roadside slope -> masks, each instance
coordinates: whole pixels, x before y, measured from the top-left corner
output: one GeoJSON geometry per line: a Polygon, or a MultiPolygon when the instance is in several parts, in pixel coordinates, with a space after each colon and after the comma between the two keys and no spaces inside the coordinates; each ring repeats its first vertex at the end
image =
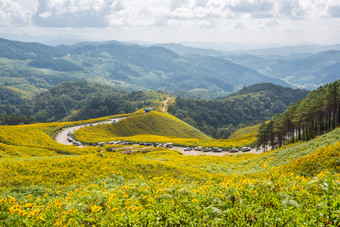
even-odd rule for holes
{"type": "Polygon", "coordinates": [[[173,116],[168,114],[155,111],[150,112],[150,113],[132,116],[126,119],[115,124],[107,124],[100,125],[93,127],[89,127],[78,130],[74,134],[78,140],[82,142],[89,143],[97,142],[101,140],[105,141],[113,137],[129,137],[134,136],[149,135],[166,137],[173,138],[177,138],[198,139],[207,140],[212,139],[198,130],[173,116]]]}

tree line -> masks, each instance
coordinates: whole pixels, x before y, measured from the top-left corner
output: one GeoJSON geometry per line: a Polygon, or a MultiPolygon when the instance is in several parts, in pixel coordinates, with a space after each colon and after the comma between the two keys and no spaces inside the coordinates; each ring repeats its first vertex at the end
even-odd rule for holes
{"type": "Polygon", "coordinates": [[[297,102],[300,98],[305,98],[308,93],[306,90],[294,89],[284,87],[268,83],[262,83],[249,86],[244,88],[238,92],[232,94],[227,97],[210,100],[187,98],[177,96],[174,104],[169,105],[168,112],[205,133],[215,138],[227,138],[236,130],[243,127],[260,123],[270,119],[277,113],[282,113],[287,109],[290,103],[297,102]]]}
{"type": "Polygon", "coordinates": [[[258,148],[262,148],[265,152],[270,146],[272,149],[283,146],[284,144],[293,143],[297,141],[307,141],[332,130],[339,126],[340,122],[340,80],[335,81],[335,82],[322,86],[317,89],[310,92],[306,98],[301,100],[296,103],[292,104],[288,107],[287,111],[281,114],[276,114],[269,122],[261,124],[258,130],[258,132],[256,144],[258,148]]]}

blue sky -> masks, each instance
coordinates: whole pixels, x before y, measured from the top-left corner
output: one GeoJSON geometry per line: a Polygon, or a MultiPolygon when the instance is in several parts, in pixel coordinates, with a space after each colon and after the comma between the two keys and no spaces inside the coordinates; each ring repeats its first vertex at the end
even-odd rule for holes
{"type": "Polygon", "coordinates": [[[38,36],[67,34],[85,38],[100,40],[136,40],[154,42],[213,42],[220,43],[224,42],[253,43],[291,45],[305,43],[332,44],[340,42],[340,0],[334,0],[0,0],[0,33],[15,34],[26,34],[38,36]]]}

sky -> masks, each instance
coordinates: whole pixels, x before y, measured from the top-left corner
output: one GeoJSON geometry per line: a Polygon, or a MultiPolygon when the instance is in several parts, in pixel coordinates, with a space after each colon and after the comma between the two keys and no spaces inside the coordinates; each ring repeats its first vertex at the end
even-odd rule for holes
{"type": "Polygon", "coordinates": [[[323,44],[323,45],[340,43],[340,0],[0,0],[0,34],[23,34],[40,37],[45,36],[75,37],[92,40],[112,40],[129,41],[134,40],[157,43],[181,42],[238,43],[250,43],[266,45],[293,45],[310,43],[323,44]]]}

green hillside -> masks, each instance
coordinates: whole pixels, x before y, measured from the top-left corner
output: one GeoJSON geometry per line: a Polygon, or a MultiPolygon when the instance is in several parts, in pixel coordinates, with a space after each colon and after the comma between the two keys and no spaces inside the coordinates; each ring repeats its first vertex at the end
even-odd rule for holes
{"type": "Polygon", "coordinates": [[[27,101],[23,96],[22,94],[17,91],[13,89],[8,88],[3,86],[0,86],[0,113],[15,113],[15,110],[9,106],[25,104],[24,103],[27,101]]]}
{"type": "Polygon", "coordinates": [[[171,105],[169,105],[168,112],[182,120],[197,128],[203,132],[215,138],[228,138],[232,132],[247,125],[258,124],[270,119],[277,113],[282,113],[288,108],[289,104],[297,102],[300,99],[305,98],[308,93],[306,90],[294,89],[289,88],[267,83],[262,83],[249,86],[224,98],[220,98],[211,100],[196,99],[190,98],[185,98],[178,96],[175,103],[171,105]]]}
{"type": "MultiPolygon", "coordinates": [[[[13,88],[0,86],[0,113],[7,114],[6,118],[11,117],[9,115],[15,114],[23,118],[31,117],[31,121],[46,122],[89,119],[122,113],[132,113],[145,106],[151,106],[158,107],[161,101],[164,101],[169,95],[160,91],[142,91],[128,92],[124,90],[105,85],[95,84],[83,81],[77,82],[64,82],[46,91],[37,94],[30,98],[22,98],[23,94],[18,90],[13,88]]],[[[17,121],[5,121],[9,124],[20,123],[30,123],[25,121],[15,120],[17,121]]]]}
{"type": "Polygon", "coordinates": [[[321,135],[334,129],[339,126],[340,122],[340,80],[335,81],[335,82],[321,86],[317,89],[309,93],[305,99],[300,100],[296,103],[291,104],[285,112],[280,114],[276,114],[268,123],[263,123],[259,128],[258,133],[257,146],[266,149],[267,145],[273,148],[277,146],[280,147],[284,144],[293,143],[297,141],[308,141],[319,135],[321,135]]]}
{"type": "Polygon", "coordinates": [[[256,83],[267,82],[288,86],[288,84],[279,79],[267,77],[254,70],[231,62],[218,57],[202,56],[183,56],[159,46],[146,47],[137,45],[128,45],[118,42],[88,43],[82,43],[69,46],[64,45],[55,47],[48,46],[36,43],[26,43],[0,39],[0,61],[1,65],[0,76],[0,84],[20,88],[30,92],[43,91],[65,81],[87,81],[132,90],[161,90],[170,91],[200,89],[222,92],[231,92],[239,89],[243,86],[256,83]]]}
{"type": "Polygon", "coordinates": [[[155,111],[151,111],[150,113],[140,114],[132,116],[126,119],[122,120],[117,123],[111,124],[107,124],[99,125],[91,127],[86,127],[76,131],[75,134],[76,138],[80,141],[89,143],[95,143],[99,141],[106,141],[113,140],[114,137],[126,137],[126,141],[129,137],[138,136],[142,140],[144,136],[146,141],[149,136],[159,136],[171,138],[181,138],[204,139],[211,139],[198,130],[182,121],[168,114],[155,111]]]}

